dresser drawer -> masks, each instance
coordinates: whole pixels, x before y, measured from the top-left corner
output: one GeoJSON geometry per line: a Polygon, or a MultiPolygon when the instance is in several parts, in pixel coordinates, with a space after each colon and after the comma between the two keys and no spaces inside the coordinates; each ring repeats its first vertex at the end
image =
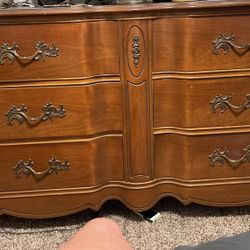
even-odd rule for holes
{"type": "Polygon", "coordinates": [[[4,140],[9,139],[17,139],[49,137],[74,136],[83,136],[97,134],[102,132],[117,131],[122,131],[122,108],[121,85],[118,83],[101,83],[97,84],[78,86],[46,87],[6,88],[0,89],[0,139],[4,140]]]}
{"type": "Polygon", "coordinates": [[[187,18],[170,18],[160,19],[153,21],[153,71],[170,71],[187,70],[194,71],[242,68],[250,68],[250,34],[249,30],[250,16],[246,15],[244,16],[227,16],[187,18]]]}
{"type": "Polygon", "coordinates": [[[44,24],[8,25],[0,25],[0,82],[23,80],[27,81],[32,80],[38,80],[70,78],[78,78],[104,74],[119,74],[118,41],[117,26],[115,22],[111,21],[103,22],[44,24]]]}
{"type": "Polygon", "coordinates": [[[193,128],[212,127],[233,126],[250,125],[250,78],[243,77],[241,78],[229,78],[202,80],[178,80],[174,79],[170,80],[155,80],[154,83],[154,127],[170,127],[193,128]]]}
{"type": "Polygon", "coordinates": [[[122,136],[115,137],[104,137],[99,139],[82,142],[55,143],[49,144],[17,145],[0,145],[0,152],[1,166],[0,191],[13,191],[47,189],[54,189],[80,187],[88,187],[106,183],[110,181],[118,181],[123,179],[122,136]]]}
{"type": "Polygon", "coordinates": [[[155,135],[155,174],[156,178],[167,177],[180,178],[178,179],[188,180],[209,179],[239,177],[250,177],[250,134],[210,135],[212,136],[189,136],[167,134],[163,135],[155,135]]]}

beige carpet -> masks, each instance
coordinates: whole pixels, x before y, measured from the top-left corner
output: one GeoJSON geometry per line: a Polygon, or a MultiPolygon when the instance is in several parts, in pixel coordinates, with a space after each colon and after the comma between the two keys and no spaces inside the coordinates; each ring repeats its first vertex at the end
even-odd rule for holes
{"type": "Polygon", "coordinates": [[[221,236],[228,236],[247,231],[250,229],[250,207],[230,208],[215,208],[196,205],[190,205],[185,207],[175,200],[171,198],[165,198],[158,203],[155,207],[161,214],[161,218],[154,223],[150,223],[141,219],[136,215],[118,202],[114,201],[107,202],[98,213],[89,210],[77,214],[55,219],[37,220],[28,220],[15,218],[8,216],[0,216],[0,250],[55,250],[85,223],[96,216],[103,216],[114,219],[121,227],[127,239],[131,242],[135,249],[142,250],[164,250],[173,249],[179,245],[196,245],[203,242],[215,239],[221,236]]]}

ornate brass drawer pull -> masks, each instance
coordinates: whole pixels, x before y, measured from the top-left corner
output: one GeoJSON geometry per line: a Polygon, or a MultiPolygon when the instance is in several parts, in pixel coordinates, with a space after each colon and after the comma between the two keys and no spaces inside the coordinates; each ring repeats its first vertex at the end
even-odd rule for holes
{"type": "Polygon", "coordinates": [[[222,166],[223,165],[226,163],[234,169],[238,168],[240,165],[246,162],[250,162],[250,144],[249,146],[243,149],[243,154],[241,158],[237,160],[233,160],[228,157],[229,153],[229,152],[226,148],[223,152],[219,149],[215,149],[213,153],[210,156],[209,154],[210,166],[213,167],[217,164],[215,163],[217,163],[222,166]]]}
{"type": "Polygon", "coordinates": [[[61,170],[68,171],[70,168],[70,164],[66,158],[63,163],[55,158],[52,158],[48,161],[49,167],[47,170],[41,172],[37,172],[33,169],[34,163],[31,159],[27,162],[27,163],[22,160],[19,160],[17,165],[13,167],[16,173],[16,177],[19,178],[20,178],[22,174],[27,178],[31,175],[32,175],[37,179],[41,179],[48,175],[53,174],[53,173],[58,174],[58,171],[61,170]]]}
{"type": "Polygon", "coordinates": [[[225,34],[220,34],[216,40],[211,43],[214,45],[213,50],[212,49],[213,54],[218,55],[220,49],[224,50],[224,53],[222,54],[226,54],[229,52],[230,48],[238,53],[244,54],[245,53],[249,50],[250,50],[250,44],[249,44],[242,46],[241,46],[234,44],[234,39],[235,37],[233,33],[232,32],[229,36],[223,35],[225,34]]]}
{"type": "Polygon", "coordinates": [[[13,120],[17,120],[20,124],[22,124],[24,120],[30,125],[35,125],[41,122],[46,121],[49,119],[51,120],[54,118],[61,118],[65,116],[65,112],[66,112],[63,106],[64,105],[59,105],[58,109],[55,107],[50,103],[47,103],[41,110],[45,113],[38,117],[32,118],[31,118],[26,115],[27,110],[28,110],[26,106],[23,105],[19,108],[15,107],[17,106],[12,105],[9,111],[5,114],[7,117],[7,123],[9,126],[13,125],[13,120]]]}
{"type": "Polygon", "coordinates": [[[239,106],[238,106],[231,104],[232,97],[230,96],[224,96],[221,94],[219,95],[218,95],[210,102],[211,106],[211,112],[215,113],[216,111],[216,109],[221,109],[221,113],[223,113],[225,112],[228,107],[233,113],[238,114],[247,109],[250,108],[250,94],[247,94],[245,103],[239,106]]]}
{"type": "Polygon", "coordinates": [[[133,40],[132,48],[133,58],[133,62],[135,66],[135,67],[139,67],[138,66],[140,59],[140,38],[138,36],[134,36],[132,40],[133,40]]]}
{"type": "Polygon", "coordinates": [[[17,51],[19,50],[19,46],[14,42],[11,48],[7,43],[3,43],[0,48],[0,64],[3,65],[5,61],[3,60],[8,59],[12,65],[16,59],[20,62],[25,61],[25,63],[28,63],[33,61],[37,61],[46,57],[55,57],[59,55],[59,50],[53,42],[51,49],[44,41],[39,41],[36,45],[35,47],[36,51],[33,55],[29,56],[20,56],[17,51]]]}

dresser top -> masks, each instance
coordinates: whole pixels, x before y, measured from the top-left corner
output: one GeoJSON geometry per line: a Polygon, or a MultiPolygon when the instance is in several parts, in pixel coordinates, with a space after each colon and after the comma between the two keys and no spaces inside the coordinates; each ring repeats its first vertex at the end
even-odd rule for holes
{"type": "Polygon", "coordinates": [[[118,19],[123,18],[127,19],[138,18],[153,18],[163,16],[204,16],[219,15],[250,14],[250,0],[230,0],[228,1],[209,1],[187,2],[174,3],[174,2],[159,3],[132,5],[104,5],[100,6],[82,5],[77,5],[70,7],[29,8],[16,8],[0,9],[0,23],[17,23],[42,21],[46,18],[47,21],[59,20],[64,21],[75,19],[75,20],[98,19],[118,19]]]}

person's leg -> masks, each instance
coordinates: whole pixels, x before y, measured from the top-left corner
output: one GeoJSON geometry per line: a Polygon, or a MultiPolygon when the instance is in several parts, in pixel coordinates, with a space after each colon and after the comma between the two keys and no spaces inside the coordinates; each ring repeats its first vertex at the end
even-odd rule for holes
{"type": "Polygon", "coordinates": [[[97,218],[90,221],[82,228],[67,242],[58,250],[133,250],[132,246],[128,243],[123,235],[121,230],[118,224],[110,219],[104,218],[97,218]]]}

